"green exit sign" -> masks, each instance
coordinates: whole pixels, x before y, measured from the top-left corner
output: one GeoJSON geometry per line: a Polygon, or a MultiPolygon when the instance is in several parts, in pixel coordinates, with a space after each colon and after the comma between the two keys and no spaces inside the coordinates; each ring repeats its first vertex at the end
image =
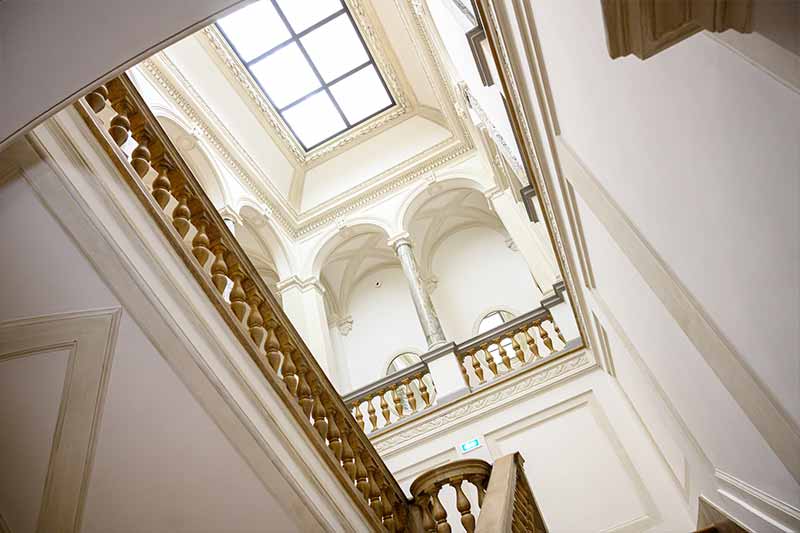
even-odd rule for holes
{"type": "Polygon", "coordinates": [[[481,444],[478,438],[475,438],[468,441],[464,442],[459,445],[459,449],[462,454],[469,452],[481,446],[481,444]]]}

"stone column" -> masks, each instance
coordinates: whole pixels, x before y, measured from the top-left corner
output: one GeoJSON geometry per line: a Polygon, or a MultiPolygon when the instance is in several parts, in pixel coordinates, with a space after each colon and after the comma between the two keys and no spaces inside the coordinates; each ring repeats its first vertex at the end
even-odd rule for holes
{"type": "Polygon", "coordinates": [[[407,234],[390,240],[389,244],[393,247],[400,261],[403,272],[408,282],[412,299],[414,303],[418,318],[422,327],[429,349],[443,345],[446,341],[444,334],[429,293],[423,283],[413,251],[412,244],[407,234]]]}

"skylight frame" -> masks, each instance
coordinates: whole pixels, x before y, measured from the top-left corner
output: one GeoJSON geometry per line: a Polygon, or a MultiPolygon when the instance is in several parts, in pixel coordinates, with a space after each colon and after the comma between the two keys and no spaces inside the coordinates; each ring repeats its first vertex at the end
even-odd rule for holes
{"type": "Polygon", "coordinates": [[[299,32],[295,32],[276,0],[262,0],[269,1],[289,32],[290,37],[249,60],[245,61],[230,38],[220,24],[215,24],[217,29],[259,88],[264,96],[304,151],[308,153],[345,133],[395,107],[397,102],[373,56],[349,8],[343,0],[339,0],[341,8],[299,32]],[[345,14],[368,57],[366,61],[326,82],[300,40],[315,30],[345,14]],[[316,76],[320,86],[282,107],[277,106],[268,92],[250,67],[293,43],[296,45],[316,76]],[[331,90],[333,85],[369,67],[373,67],[389,101],[388,105],[354,122],[349,121],[342,108],[331,90]],[[344,128],[311,145],[307,146],[284,116],[284,112],[321,92],[325,92],[345,125],[344,128]]]}

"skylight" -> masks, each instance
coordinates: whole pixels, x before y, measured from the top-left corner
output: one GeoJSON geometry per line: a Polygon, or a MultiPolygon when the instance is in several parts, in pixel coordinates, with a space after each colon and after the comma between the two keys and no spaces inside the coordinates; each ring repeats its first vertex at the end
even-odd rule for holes
{"type": "Polygon", "coordinates": [[[218,21],[217,26],[305,150],[309,151],[394,105],[393,99],[343,0],[260,0],[218,21]]]}

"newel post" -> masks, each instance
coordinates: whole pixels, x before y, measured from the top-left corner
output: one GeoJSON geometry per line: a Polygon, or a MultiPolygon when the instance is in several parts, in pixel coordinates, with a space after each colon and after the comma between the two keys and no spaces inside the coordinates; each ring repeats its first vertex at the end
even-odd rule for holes
{"type": "Polygon", "coordinates": [[[436,401],[439,405],[458,398],[471,392],[462,374],[461,364],[456,355],[456,344],[451,342],[443,345],[422,355],[422,359],[427,365],[436,390],[436,401]]]}

